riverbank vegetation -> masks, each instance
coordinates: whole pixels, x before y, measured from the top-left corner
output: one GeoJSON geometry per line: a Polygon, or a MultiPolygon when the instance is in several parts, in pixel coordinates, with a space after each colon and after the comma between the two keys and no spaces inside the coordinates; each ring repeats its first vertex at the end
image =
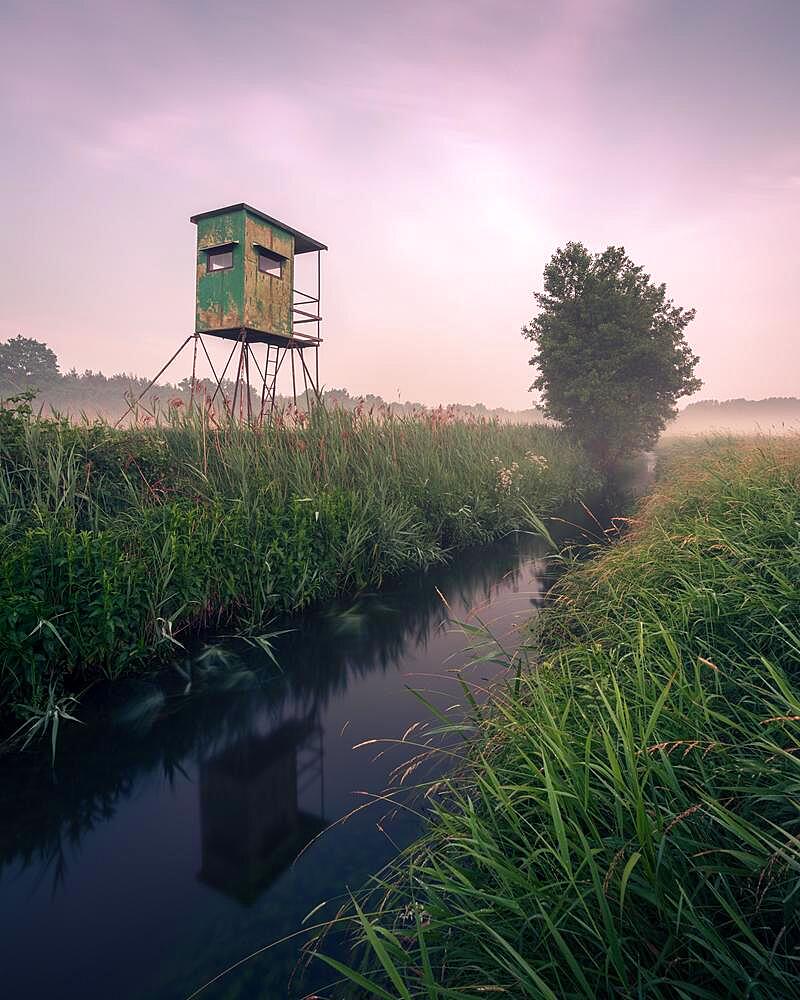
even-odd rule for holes
{"type": "MultiPolygon", "coordinates": [[[[345,973],[372,996],[445,998],[510,997],[800,997],[800,927],[797,895],[800,684],[800,440],[786,438],[673,445],[662,457],[659,485],[632,521],[626,538],[565,575],[524,647],[507,686],[467,723],[438,726],[449,738],[448,759],[461,765],[427,794],[434,810],[422,839],[401,855],[354,917],[367,953],[365,967],[345,973]]],[[[426,752],[426,740],[412,735],[413,752],[426,752]]]]}
{"type": "Polygon", "coordinates": [[[523,522],[525,503],[540,513],[598,485],[582,451],[558,428],[457,420],[447,409],[412,417],[321,409],[287,414],[261,429],[217,423],[175,407],[172,419],[159,425],[117,430],[101,421],[77,425],[65,420],[36,419],[25,404],[0,411],[0,704],[23,715],[57,708],[59,696],[101,677],[114,678],[170,657],[191,633],[232,623],[255,627],[273,614],[297,610],[335,594],[379,584],[384,577],[443,560],[449,550],[498,537],[523,522]]]}

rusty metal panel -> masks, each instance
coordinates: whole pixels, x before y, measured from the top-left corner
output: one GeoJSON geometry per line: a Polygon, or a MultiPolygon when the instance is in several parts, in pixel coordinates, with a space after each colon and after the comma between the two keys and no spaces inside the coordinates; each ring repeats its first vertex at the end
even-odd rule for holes
{"type": "Polygon", "coordinates": [[[197,220],[197,257],[196,330],[200,332],[213,332],[217,330],[241,328],[244,324],[245,227],[243,211],[197,220]],[[230,269],[212,272],[207,270],[207,256],[203,249],[233,242],[233,265],[230,269]]]}
{"type": "Polygon", "coordinates": [[[244,303],[245,325],[250,329],[290,336],[292,328],[292,294],[294,270],[294,239],[291,234],[248,212],[245,219],[244,279],[244,303]],[[285,260],[280,278],[258,270],[258,253],[253,244],[258,244],[282,256],[285,260]]]}

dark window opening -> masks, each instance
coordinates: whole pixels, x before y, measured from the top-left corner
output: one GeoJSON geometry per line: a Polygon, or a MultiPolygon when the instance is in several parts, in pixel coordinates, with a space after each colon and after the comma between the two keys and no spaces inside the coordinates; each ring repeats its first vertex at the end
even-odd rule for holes
{"type": "Polygon", "coordinates": [[[207,271],[211,272],[229,269],[233,267],[233,249],[222,249],[220,250],[211,250],[207,252],[207,271]]]}
{"type": "Polygon", "coordinates": [[[277,254],[272,253],[261,248],[258,248],[258,271],[278,278],[282,278],[282,269],[285,258],[277,254]]]}

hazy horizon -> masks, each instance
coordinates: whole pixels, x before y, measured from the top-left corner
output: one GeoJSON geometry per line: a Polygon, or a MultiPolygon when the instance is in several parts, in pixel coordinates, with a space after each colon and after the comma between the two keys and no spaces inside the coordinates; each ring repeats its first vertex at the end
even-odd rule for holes
{"type": "MultiPolygon", "coordinates": [[[[800,347],[794,316],[800,195],[799,84],[800,3],[639,3],[629,0],[552,4],[474,2],[276,5],[243,3],[42,4],[11,1],[0,15],[0,99],[7,135],[2,170],[5,222],[11,237],[1,278],[0,341],[20,333],[49,343],[65,368],[154,374],[193,327],[195,230],[188,215],[244,200],[331,246],[323,261],[324,337],[319,366],[324,385],[429,404],[453,400],[519,409],[531,406],[530,344],[518,332],[531,315],[543,268],[555,248],[574,238],[597,250],[619,243],[682,305],[699,310],[686,336],[702,360],[698,372],[706,384],[696,398],[797,396],[800,347]]],[[[188,373],[189,359],[167,376],[175,381],[188,373]]]]}

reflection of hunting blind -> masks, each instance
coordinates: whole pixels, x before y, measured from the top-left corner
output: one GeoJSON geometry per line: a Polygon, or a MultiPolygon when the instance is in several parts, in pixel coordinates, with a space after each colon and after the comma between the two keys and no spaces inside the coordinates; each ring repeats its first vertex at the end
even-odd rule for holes
{"type": "Polygon", "coordinates": [[[201,880],[243,903],[252,903],[295,859],[300,851],[328,825],[324,817],[323,734],[315,713],[306,717],[286,720],[271,733],[264,735],[252,733],[200,764],[201,880]],[[301,797],[307,799],[318,787],[320,796],[319,812],[308,812],[300,807],[301,797]]]}
{"type": "Polygon", "coordinates": [[[321,252],[328,247],[246,204],[242,203],[192,216],[197,228],[196,297],[195,329],[136,400],[141,400],[189,343],[193,341],[192,402],[196,393],[198,360],[206,359],[213,375],[212,404],[219,396],[228,412],[250,422],[260,422],[274,411],[278,374],[288,353],[291,363],[292,397],[296,405],[298,384],[303,384],[307,406],[313,396],[319,400],[320,291],[321,252]],[[303,292],[295,288],[295,266],[298,255],[316,254],[316,292],[303,292]],[[209,336],[233,342],[221,371],[216,370],[204,340],[209,336]],[[310,363],[306,361],[306,351],[314,352],[310,363]]]}

